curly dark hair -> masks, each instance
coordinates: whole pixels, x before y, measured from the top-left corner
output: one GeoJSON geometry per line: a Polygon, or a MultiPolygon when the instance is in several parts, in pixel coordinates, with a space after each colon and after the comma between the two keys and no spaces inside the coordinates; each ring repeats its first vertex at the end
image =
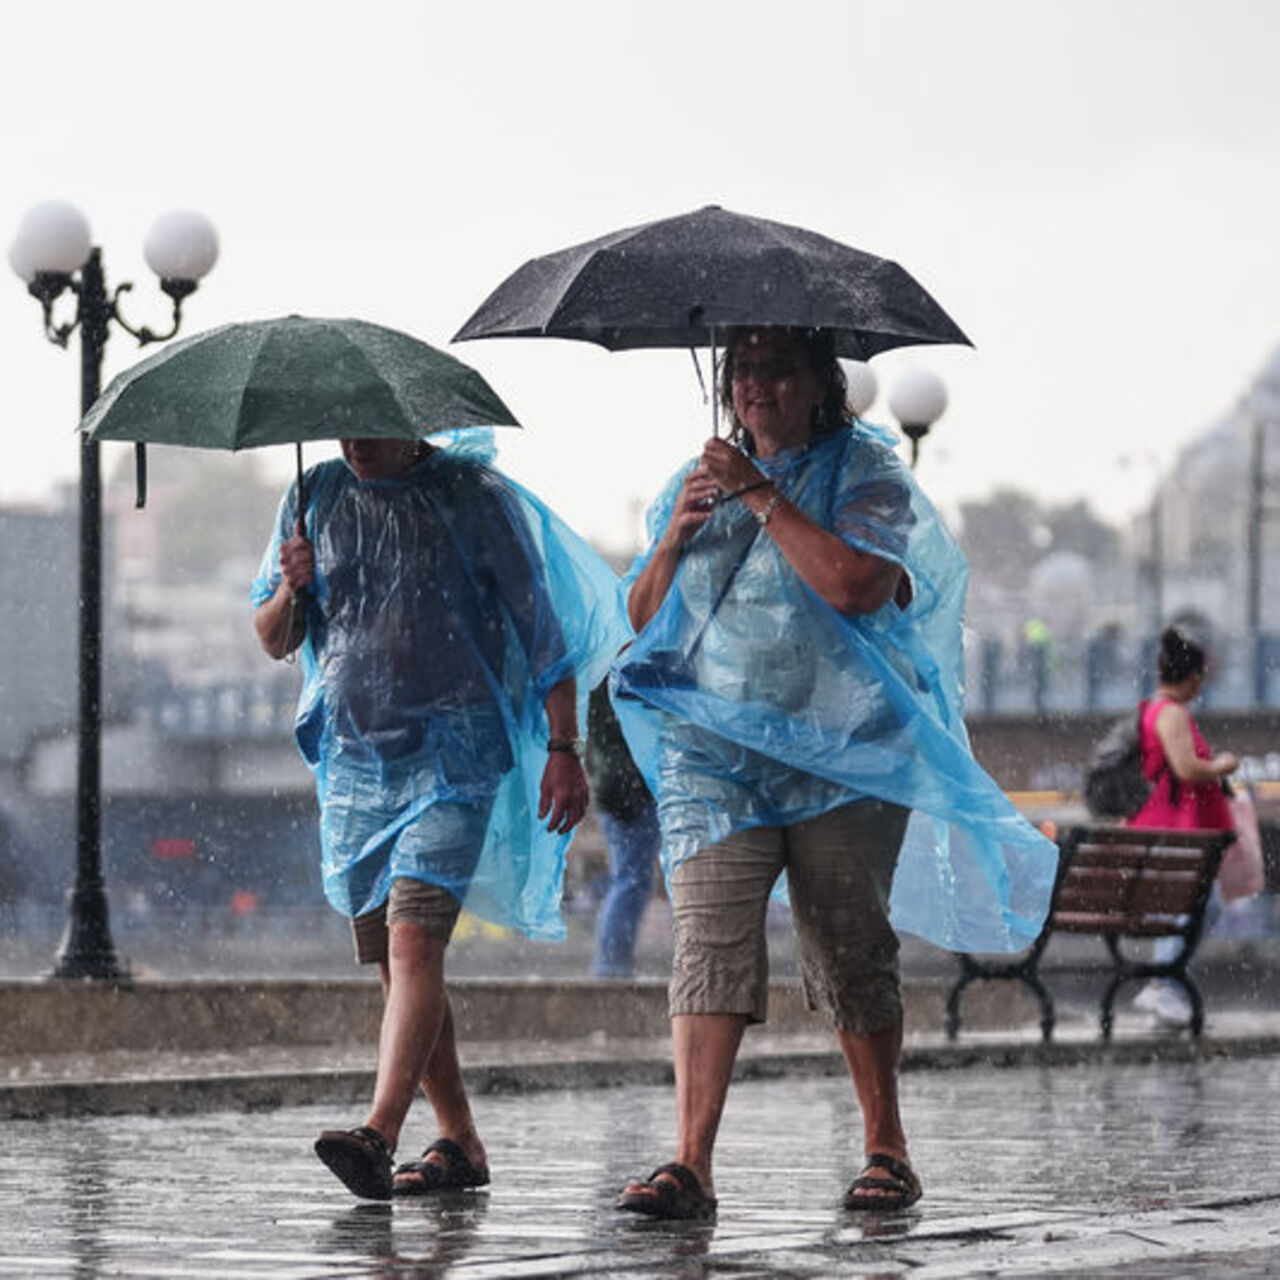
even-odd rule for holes
{"type": "MultiPolygon", "coordinates": [[[[768,329],[795,340],[812,370],[824,388],[824,399],[816,409],[813,427],[815,436],[849,428],[854,415],[847,401],[848,387],[846,375],[836,355],[834,335],[829,330],[789,327],[768,329]]],[[[733,362],[737,349],[751,334],[767,330],[767,326],[751,326],[731,329],[726,340],[718,387],[721,405],[732,423],[731,439],[746,444],[749,452],[754,452],[754,444],[733,410],[733,362]]]]}
{"type": "Polygon", "coordinates": [[[1206,652],[1202,646],[1172,626],[1161,633],[1157,664],[1159,677],[1162,683],[1173,685],[1179,684],[1193,676],[1204,672],[1207,664],[1206,652]]]}

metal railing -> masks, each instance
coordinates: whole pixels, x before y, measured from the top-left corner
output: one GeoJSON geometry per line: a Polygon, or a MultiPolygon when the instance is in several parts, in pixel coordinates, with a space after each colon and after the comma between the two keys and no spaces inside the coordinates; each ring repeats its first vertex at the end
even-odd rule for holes
{"type": "Polygon", "coordinates": [[[187,687],[176,685],[144,687],[137,690],[132,710],[134,722],[149,728],[159,736],[172,739],[244,738],[277,738],[288,734],[292,728],[298,695],[295,681],[249,680],[187,687]]]}
{"type": "MultiPolygon", "coordinates": [[[[1043,645],[1011,645],[979,636],[971,638],[966,653],[966,709],[972,715],[1124,710],[1155,687],[1155,641],[1053,640],[1043,645]]],[[[126,716],[170,739],[246,738],[265,739],[289,735],[293,723],[297,694],[296,682],[289,679],[257,679],[192,686],[139,684],[126,716]]],[[[1201,705],[1219,709],[1280,708],[1280,635],[1235,635],[1215,636],[1201,705]]]]}
{"type": "MultiPolygon", "coordinates": [[[[1050,640],[1046,643],[1010,645],[980,636],[971,639],[966,652],[966,708],[970,714],[1043,714],[1126,709],[1154,688],[1156,640],[1050,640]]],[[[1202,706],[1230,710],[1280,706],[1280,635],[1217,635],[1212,642],[1208,675],[1200,700],[1202,706]]]]}

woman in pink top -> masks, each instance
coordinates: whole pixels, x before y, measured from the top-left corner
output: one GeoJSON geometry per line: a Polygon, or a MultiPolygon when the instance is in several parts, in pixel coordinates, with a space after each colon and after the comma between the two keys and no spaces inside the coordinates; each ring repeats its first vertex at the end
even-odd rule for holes
{"type": "MultiPolygon", "coordinates": [[[[1239,765],[1233,752],[1212,753],[1187,707],[1201,691],[1206,672],[1206,653],[1201,646],[1172,627],[1161,635],[1158,662],[1159,686],[1153,698],[1141,705],[1141,750],[1144,775],[1153,783],[1152,793],[1128,825],[1151,828],[1223,830],[1234,827],[1223,784],[1239,765]]],[[[1190,1023],[1191,1011],[1187,998],[1177,984],[1164,980],[1152,980],[1137,995],[1134,1006],[1153,1014],[1158,1021],[1177,1027],[1190,1023]]],[[[1175,959],[1183,940],[1173,936],[1156,941],[1154,960],[1164,962],[1175,959]]],[[[1209,933],[1220,906],[1216,890],[1206,918],[1205,933],[1209,933]]]]}

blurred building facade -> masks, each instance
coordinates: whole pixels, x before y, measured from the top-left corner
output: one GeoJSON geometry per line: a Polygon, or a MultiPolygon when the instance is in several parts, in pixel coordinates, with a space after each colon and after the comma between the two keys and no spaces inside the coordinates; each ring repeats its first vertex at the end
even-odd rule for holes
{"type": "Polygon", "coordinates": [[[1171,623],[1187,628],[1207,645],[1212,661],[1204,701],[1226,709],[1280,704],[1280,348],[1231,408],[1191,441],[1152,486],[1150,503],[1122,531],[1118,555],[1088,559],[1076,553],[1048,549],[1021,580],[976,574],[969,594],[967,668],[970,713],[1059,711],[1126,706],[1149,689],[1154,678],[1153,657],[1160,628],[1171,623]]]}
{"type": "MultiPolygon", "coordinates": [[[[278,486],[260,483],[248,458],[153,449],[147,509],[135,510],[132,468],[125,458],[105,489],[103,839],[108,881],[225,897],[247,891],[266,899],[319,901],[312,781],[293,747],[291,729],[299,676],[295,666],[266,660],[254,637],[248,591],[277,508],[278,486]]],[[[966,638],[968,710],[972,719],[1126,709],[1150,687],[1158,626],[1173,621],[1191,627],[1207,641],[1215,663],[1204,701],[1218,709],[1280,706],[1280,350],[1236,406],[1184,448],[1156,487],[1153,505],[1091,555],[1054,546],[1022,548],[1018,575],[976,571],[971,586],[966,638]]],[[[0,885],[59,895],[68,885],[74,858],[77,635],[77,510],[73,495],[45,509],[0,510],[0,744],[0,885]]]]}

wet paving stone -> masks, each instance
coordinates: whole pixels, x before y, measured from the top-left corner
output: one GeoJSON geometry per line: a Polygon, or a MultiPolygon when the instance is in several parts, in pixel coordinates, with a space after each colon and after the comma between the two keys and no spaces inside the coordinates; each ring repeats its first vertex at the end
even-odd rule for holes
{"type": "MultiPolygon", "coordinates": [[[[1280,1274],[1280,1148],[1271,1100],[1280,1095],[1280,1058],[911,1073],[904,1077],[904,1107],[927,1196],[910,1214],[892,1217],[850,1215],[838,1208],[843,1189],[857,1172],[860,1135],[850,1085],[838,1076],[743,1081],[731,1093],[718,1154],[719,1217],[714,1225],[661,1224],[613,1212],[611,1202],[622,1183],[670,1158],[671,1091],[647,1086],[479,1097],[475,1106],[489,1149],[494,1184],[485,1192],[380,1204],[354,1201],[314,1158],[310,1146],[319,1129],[360,1119],[323,1106],[260,1113],[7,1122],[0,1176],[0,1274],[8,1276],[253,1277],[814,1276],[1121,1275],[1129,1277],[1280,1274]]],[[[430,1138],[426,1107],[415,1110],[402,1147],[407,1157],[430,1138]]]]}

